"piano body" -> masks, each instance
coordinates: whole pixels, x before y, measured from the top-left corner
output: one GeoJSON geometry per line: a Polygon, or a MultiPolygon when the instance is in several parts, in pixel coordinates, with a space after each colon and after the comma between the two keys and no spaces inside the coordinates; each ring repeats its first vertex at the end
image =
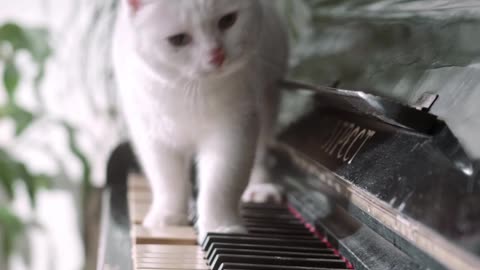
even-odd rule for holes
{"type": "Polygon", "coordinates": [[[209,235],[203,247],[195,246],[195,234],[193,228],[169,228],[152,232],[141,228],[140,223],[151,198],[145,181],[129,176],[136,166],[128,144],[121,145],[113,152],[108,166],[107,183],[103,198],[101,235],[99,253],[98,269],[130,270],[135,269],[349,269],[448,269],[470,270],[480,269],[480,180],[477,163],[470,159],[446,124],[428,111],[436,97],[427,94],[415,105],[400,104],[388,99],[363,92],[297,85],[297,89],[284,92],[289,101],[295,100],[295,106],[283,108],[277,141],[271,146],[271,172],[277,182],[286,189],[288,203],[284,206],[260,205],[243,205],[242,213],[249,230],[248,235],[209,235]]]}

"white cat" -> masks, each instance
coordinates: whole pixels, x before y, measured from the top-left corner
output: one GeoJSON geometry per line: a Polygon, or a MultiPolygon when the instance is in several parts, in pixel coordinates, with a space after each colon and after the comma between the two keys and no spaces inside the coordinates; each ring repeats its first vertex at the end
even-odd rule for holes
{"type": "Polygon", "coordinates": [[[144,222],[144,226],[151,227],[187,224],[188,204],[191,195],[190,170],[191,162],[196,162],[198,170],[199,192],[197,204],[199,239],[203,239],[207,232],[244,232],[239,216],[238,208],[242,194],[251,179],[243,198],[247,201],[264,201],[270,198],[280,199],[281,193],[269,180],[263,166],[266,144],[272,134],[272,127],[276,117],[279,94],[276,83],[283,78],[287,65],[288,51],[287,38],[282,23],[267,0],[122,0],[117,20],[113,44],[114,65],[121,103],[135,150],[152,188],[153,202],[144,222]]]}

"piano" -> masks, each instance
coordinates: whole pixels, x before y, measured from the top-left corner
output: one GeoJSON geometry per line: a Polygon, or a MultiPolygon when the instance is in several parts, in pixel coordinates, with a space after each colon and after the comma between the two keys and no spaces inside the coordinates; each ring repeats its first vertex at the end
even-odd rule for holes
{"type": "Polygon", "coordinates": [[[303,270],[322,269],[443,269],[480,270],[480,186],[479,163],[469,157],[448,126],[429,111],[437,96],[425,93],[416,104],[401,104],[387,98],[363,92],[297,84],[292,84],[284,94],[288,102],[283,106],[276,140],[271,146],[269,165],[274,180],[285,188],[287,201],[284,205],[258,204],[243,204],[241,212],[249,234],[209,234],[204,243],[196,244],[195,227],[176,227],[148,230],[140,225],[151,198],[147,183],[139,171],[128,143],[121,144],[113,152],[108,163],[106,188],[103,194],[101,229],[97,269],[110,270],[170,269],[265,269],[303,270]]]}

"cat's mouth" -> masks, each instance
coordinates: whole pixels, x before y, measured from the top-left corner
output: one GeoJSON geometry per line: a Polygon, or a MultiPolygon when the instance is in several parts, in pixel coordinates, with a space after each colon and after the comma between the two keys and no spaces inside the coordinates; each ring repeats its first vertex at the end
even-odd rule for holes
{"type": "Polygon", "coordinates": [[[198,71],[194,76],[200,78],[211,78],[222,77],[231,73],[235,70],[234,65],[227,60],[225,60],[223,64],[220,66],[214,66],[214,65],[203,68],[199,70],[198,71]]]}
{"type": "Polygon", "coordinates": [[[200,69],[197,73],[195,77],[200,78],[218,78],[223,77],[235,72],[241,68],[245,65],[245,61],[238,61],[238,59],[227,58],[223,61],[222,65],[210,65],[204,68],[200,69]]]}

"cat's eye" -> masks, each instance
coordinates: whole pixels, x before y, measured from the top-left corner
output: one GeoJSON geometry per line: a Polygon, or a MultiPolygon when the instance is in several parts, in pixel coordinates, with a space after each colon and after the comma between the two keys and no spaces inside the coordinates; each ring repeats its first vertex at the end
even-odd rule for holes
{"type": "Polygon", "coordinates": [[[181,33],[181,34],[174,35],[169,37],[168,40],[171,45],[175,47],[182,47],[188,45],[190,42],[191,44],[192,39],[189,35],[185,33],[181,33]]]}
{"type": "Polygon", "coordinates": [[[237,12],[232,12],[230,13],[229,13],[220,18],[220,19],[218,22],[218,28],[223,31],[224,31],[230,28],[234,25],[236,21],[238,16],[237,12]]]}

